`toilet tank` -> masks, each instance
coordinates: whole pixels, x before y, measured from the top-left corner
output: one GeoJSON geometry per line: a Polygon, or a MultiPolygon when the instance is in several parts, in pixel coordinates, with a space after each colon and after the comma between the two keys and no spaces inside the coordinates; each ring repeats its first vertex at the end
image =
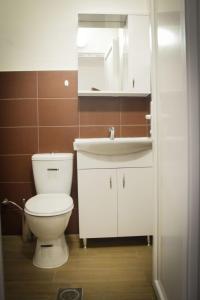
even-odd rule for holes
{"type": "Polygon", "coordinates": [[[72,178],[73,162],[73,153],[48,153],[46,154],[34,154],[32,157],[32,163],[33,171],[35,186],[37,194],[44,193],[66,193],[69,195],[71,191],[72,178]]]}

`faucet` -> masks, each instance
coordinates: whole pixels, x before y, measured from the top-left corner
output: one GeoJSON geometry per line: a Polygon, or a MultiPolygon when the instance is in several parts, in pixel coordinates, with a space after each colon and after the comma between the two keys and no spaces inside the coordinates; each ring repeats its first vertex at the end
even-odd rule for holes
{"type": "Polygon", "coordinates": [[[110,127],[109,129],[110,137],[111,140],[114,140],[115,136],[115,128],[114,127],[110,127]]]}

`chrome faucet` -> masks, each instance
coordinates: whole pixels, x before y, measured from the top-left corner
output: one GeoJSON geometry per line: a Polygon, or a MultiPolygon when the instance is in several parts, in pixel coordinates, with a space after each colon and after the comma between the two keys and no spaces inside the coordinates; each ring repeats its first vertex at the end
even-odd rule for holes
{"type": "Polygon", "coordinates": [[[111,140],[114,140],[115,136],[115,128],[114,127],[110,127],[109,129],[110,137],[111,140]]]}

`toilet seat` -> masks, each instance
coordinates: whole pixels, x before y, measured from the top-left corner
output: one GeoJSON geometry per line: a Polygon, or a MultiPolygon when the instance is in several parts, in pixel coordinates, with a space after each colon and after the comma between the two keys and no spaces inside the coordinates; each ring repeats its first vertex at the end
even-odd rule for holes
{"type": "Polygon", "coordinates": [[[54,216],[63,214],[68,212],[72,210],[74,206],[72,198],[68,195],[63,193],[54,193],[50,194],[39,194],[31,198],[26,202],[24,212],[30,215],[37,216],[54,216]]]}

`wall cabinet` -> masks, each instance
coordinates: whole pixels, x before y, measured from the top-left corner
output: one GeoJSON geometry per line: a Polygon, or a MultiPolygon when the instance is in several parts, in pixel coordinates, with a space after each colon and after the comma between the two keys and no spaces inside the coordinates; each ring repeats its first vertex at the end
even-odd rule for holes
{"type": "Polygon", "coordinates": [[[151,60],[150,43],[150,23],[149,16],[128,15],[128,74],[127,87],[124,89],[130,91],[139,92],[150,93],[150,64],[151,60]]]}
{"type": "Polygon", "coordinates": [[[79,226],[80,238],[86,239],[89,238],[112,237],[137,236],[152,235],[153,231],[153,173],[151,163],[146,166],[143,161],[141,166],[126,168],[102,168],[80,169],[78,171],[78,183],[79,205],[79,226]]]}
{"type": "Polygon", "coordinates": [[[88,40],[85,46],[78,47],[79,77],[78,79],[79,95],[88,94],[92,96],[109,92],[117,95],[121,92],[129,94],[130,93],[138,95],[145,94],[150,94],[150,62],[151,58],[150,41],[150,22],[149,15],[139,14],[116,15],[110,14],[102,15],[88,14],[79,14],[79,27],[77,40],[83,39],[83,34],[89,36],[88,40]],[[93,87],[97,88],[98,92],[93,91],[93,87]],[[93,21],[98,19],[98,23],[93,21]]]}

